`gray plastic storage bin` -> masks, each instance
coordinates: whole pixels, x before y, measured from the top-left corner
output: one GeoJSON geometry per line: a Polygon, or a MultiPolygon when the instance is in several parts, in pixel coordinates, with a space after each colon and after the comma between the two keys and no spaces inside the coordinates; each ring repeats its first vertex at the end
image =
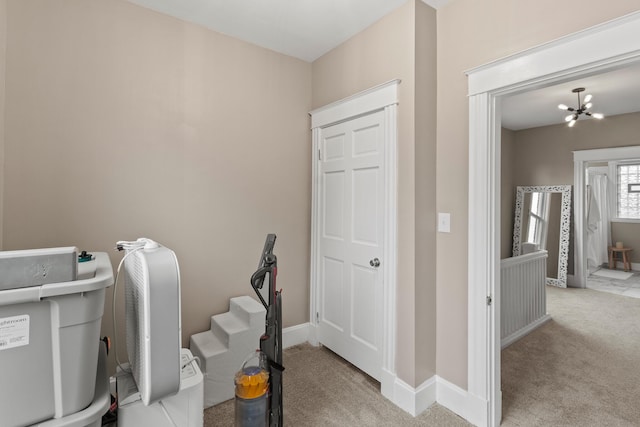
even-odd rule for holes
{"type": "Polygon", "coordinates": [[[80,411],[61,418],[54,418],[36,424],[30,427],[102,427],[102,416],[108,411],[111,401],[111,394],[109,388],[109,384],[106,365],[107,361],[106,349],[103,343],[99,343],[98,364],[96,375],[96,383],[94,393],[94,398],[90,406],[80,411]]]}
{"type": "Polygon", "coordinates": [[[95,253],[95,260],[83,264],[84,269],[95,266],[95,273],[86,279],[4,290],[0,291],[0,402],[1,425],[7,427],[24,426],[55,418],[61,418],[80,411],[91,405],[94,399],[101,323],[104,307],[105,288],[113,284],[113,272],[107,253],[95,253]]]}

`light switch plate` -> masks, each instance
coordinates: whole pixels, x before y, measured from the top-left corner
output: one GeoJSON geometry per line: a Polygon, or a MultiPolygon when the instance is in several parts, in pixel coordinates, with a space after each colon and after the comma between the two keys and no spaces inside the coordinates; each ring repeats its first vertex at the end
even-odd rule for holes
{"type": "Polygon", "coordinates": [[[449,233],[450,231],[451,218],[450,213],[438,213],[438,232],[444,232],[449,233]]]}

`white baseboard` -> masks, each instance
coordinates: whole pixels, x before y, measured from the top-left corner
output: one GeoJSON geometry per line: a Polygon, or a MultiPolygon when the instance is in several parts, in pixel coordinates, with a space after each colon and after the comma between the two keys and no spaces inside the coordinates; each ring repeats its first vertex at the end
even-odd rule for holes
{"type": "Polygon", "coordinates": [[[467,391],[448,381],[440,377],[437,377],[437,402],[444,407],[450,410],[463,418],[472,424],[478,426],[486,426],[487,422],[487,410],[488,408],[487,401],[471,394],[467,391]]]}
{"type": "Polygon", "coordinates": [[[466,402],[468,398],[468,392],[454,384],[442,378],[438,377],[437,380],[437,400],[439,404],[456,413],[462,416],[462,414],[466,412],[466,402]]]}
{"type": "Polygon", "coordinates": [[[411,386],[399,378],[394,374],[384,370],[381,385],[381,390],[383,395],[397,406],[415,417],[421,413],[436,402],[437,389],[436,386],[436,376],[431,377],[416,388],[411,386]]]}
{"type": "Polygon", "coordinates": [[[317,334],[318,329],[317,325],[309,323],[308,331],[309,330],[308,336],[308,340],[310,344],[314,346],[318,346],[320,345],[318,337],[318,332],[317,334]]]}
{"type": "Polygon", "coordinates": [[[282,329],[282,342],[283,349],[304,343],[309,342],[309,329],[310,325],[307,321],[307,323],[301,324],[286,328],[282,329]]]}
{"type": "Polygon", "coordinates": [[[434,376],[429,379],[421,384],[416,390],[415,406],[416,414],[417,415],[425,411],[437,401],[437,376],[434,376]]]}
{"type": "Polygon", "coordinates": [[[548,314],[544,314],[546,315],[522,328],[501,340],[501,349],[503,349],[530,333],[550,320],[552,319],[548,314]]]}
{"type": "Polygon", "coordinates": [[[436,375],[428,379],[415,389],[389,372],[384,372],[382,383],[382,394],[396,405],[413,416],[418,416],[436,402],[455,413],[476,426],[485,426],[487,422],[487,401],[470,394],[461,388],[436,375]]]}

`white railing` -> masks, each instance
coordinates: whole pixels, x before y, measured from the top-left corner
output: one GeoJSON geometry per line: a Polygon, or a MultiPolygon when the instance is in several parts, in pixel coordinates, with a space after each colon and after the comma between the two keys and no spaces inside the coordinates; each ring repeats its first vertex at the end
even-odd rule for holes
{"type": "Polygon", "coordinates": [[[551,319],[546,310],[546,271],[547,251],[540,251],[528,254],[509,258],[501,260],[501,346],[503,349],[551,319]]]}

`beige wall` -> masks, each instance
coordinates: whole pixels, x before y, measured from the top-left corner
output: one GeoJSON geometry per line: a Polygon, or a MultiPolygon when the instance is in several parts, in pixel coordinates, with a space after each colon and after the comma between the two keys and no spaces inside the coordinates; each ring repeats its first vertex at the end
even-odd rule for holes
{"type": "Polygon", "coordinates": [[[7,0],[0,0],[0,251],[3,247],[3,207],[4,185],[4,156],[5,134],[5,83],[6,61],[6,12],[7,0]]]}
{"type": "Polygon", "coordinates": [[[550,185],[573,184],[573,151],[590,149],[640,145],[640,112],[608,117],[602,120],[587,119],[577,122],[575,126],[571,128],[563,124],[534,128],[515,132],[515,185],[550,185]]]}
{"type": "Polygon", "coordinates": [[[452,233],[438,235],[438,254],[437,271],[437,300],[438,306],[437,329],[437,367],[438,375],[464,388],[467,383],[467,270],[468,216],[468,111],[466,70],[637,10],[639,4],[623,0],[613,0],[608,2],[588,1],[576,12],[575,4],[550,0],[527,2],[515,2],[508,0],[453,0],[437,11],[438,66],[437,179],[437,211],[452,213],[452,233]],[[456,257],[443,255],[457,253],[456,257]]]}
{"type": "Polygon", "coordinates": [[[435,67],[435,11],[419,1],[411,0],[373,25],[323,56],[313,63],[313,107],[319,107],[398,77],[402,82],[399,87],[398,142],[398,320],[397,375],[411,385],[419,384],[435,373],[435,296],[434,279],[435,257],[435,207],[434,203],[435,155],[435,67]],[[425,239],[419,245],[417,239],[425,239]]]}
{"type": "MultiPolygon", "coordinates": [[[[109,251],[114,267],[121,257],[112,250],[116,241],[146,236],[157,240],[176,251],[181,267],[183,344],[188,344],[189,335],[209,328],[210,315],[228,310],[229,297],[253,294],[248,280],[257,265],[266,234],[274,231],[278,236],[275,252],[279,259],[279,286],[283,288],[284,327],[308,322],[310,222],[310,137],[308,112],[311,107],[311,65],[148,10],[121,0],[90,2],[75,0],[9,0],[7,9],[6,146],[4,226],[5,249],[71,245],[94,251],[109,251]]],[[[102,333],[111,334],[111,300],[105,304],[102,333]]]]}
{"type": "MultiPolygon", "coordinates": [[[[581,120],[572,129],[563,124],[529,129],[515,132],[514,154],[515,178],[514,185],[550,185],[573,184],[573,151],[590,149],[640,145],[640,112],[608,117],[602,120],[581,120]]],[[[632,224],[612,223],[612,241],[622,240],[628,246],[640,249],[640,224],[632,224]]],[[[640,262],[640,254],[635,251],[630,254],[633,262],[640,262]]],[[[571,258],[569,264],[574,264],[571,258]]]]}
{"type": "Polygon", "coordinates": [[[436,147],[436,94],[437,90],[436,55],[436,11],[421,1],[416,1],[415,40],[415,85],[416,89],[415,108],[415,153],[416,209],[415,272],[416,374],[416,386],[436,374],[436,324],[437,318],[435,272],[437,254],[436,249],[436,147]]]}

